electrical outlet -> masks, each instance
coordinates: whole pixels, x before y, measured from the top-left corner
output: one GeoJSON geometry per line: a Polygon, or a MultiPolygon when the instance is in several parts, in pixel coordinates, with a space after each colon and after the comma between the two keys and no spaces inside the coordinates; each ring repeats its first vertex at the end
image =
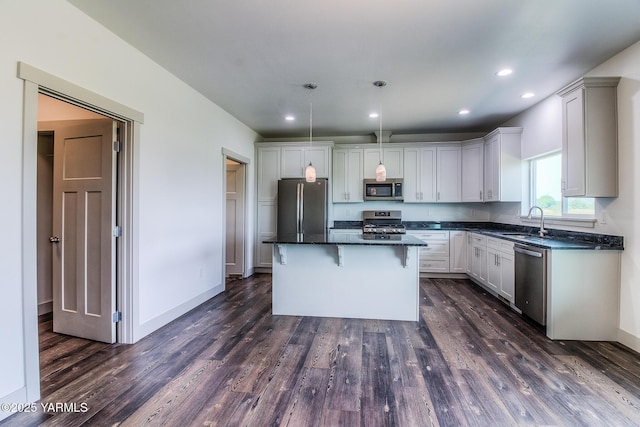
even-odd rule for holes
{"type": "Polygon", "coordinates": [[[606,224],[607,222],[607,215],[605,211],[604,210],[601,214],[600,223],[602,224],[606,224]]]}

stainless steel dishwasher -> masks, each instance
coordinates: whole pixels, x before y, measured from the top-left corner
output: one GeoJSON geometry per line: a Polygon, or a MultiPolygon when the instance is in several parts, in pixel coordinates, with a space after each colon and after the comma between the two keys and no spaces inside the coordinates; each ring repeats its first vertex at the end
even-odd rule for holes
{"type": "Polygon", "coordinates": [[[514,245],[515,259],[515,306],[520,309],[522,313],[541,325],[546,325],[547,277],[547,250],[535,247],[516,244],[514,245]]]}

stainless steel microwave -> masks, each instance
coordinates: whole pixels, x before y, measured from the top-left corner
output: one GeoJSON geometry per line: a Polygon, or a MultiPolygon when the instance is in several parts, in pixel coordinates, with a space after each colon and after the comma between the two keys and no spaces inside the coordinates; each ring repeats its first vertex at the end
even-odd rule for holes
{"type": "Polygon", "coordinates": [[[388,179],[384,181],[377,181],[374,179],[364,179],[364,200],[371,201],[377,200],[381,201],[386,200],[403,201],[403,179],[388,179]]]}

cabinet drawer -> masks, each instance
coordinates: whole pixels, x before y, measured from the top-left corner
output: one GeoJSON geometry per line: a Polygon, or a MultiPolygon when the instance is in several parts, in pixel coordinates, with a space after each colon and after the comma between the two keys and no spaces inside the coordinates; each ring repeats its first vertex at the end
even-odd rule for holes
{"type": "Polygon", "coordinates": [[[486,245],[487,241],[487,236],[482,235],[474,233],[472,233],[471,236],[471,242],[472,244],[481,245],[486,245]]]}
{"type": "Polygon", "coordinates": [[[449,244],[448,240],[446,241],[428,241],[428,247],[420,247],[420,258],[427,257],[431,257],[436,256],[441,258],[449,256],[449,244]]]}
{"type": "Polygon", "coordinates": [[[495,249],[502,252],[513,253],[514,242],[502,239],[490,237],[487,237],[487,247],[495,249]]]}
{"type": "Polygon", "coordinates": [[[444,230],[442,231],[435,231],[423,232],[412,234],[416,237],[428,243],[434,240],[444,240],[449,241],[449,230],[444,230]]]}
{"type": "Polygon", "coordinates": [[[445,259],[427,259],[425,260],[421,259],[419,268],[420,272],[436,272],[449,273],[449,258],[445,259]]]}

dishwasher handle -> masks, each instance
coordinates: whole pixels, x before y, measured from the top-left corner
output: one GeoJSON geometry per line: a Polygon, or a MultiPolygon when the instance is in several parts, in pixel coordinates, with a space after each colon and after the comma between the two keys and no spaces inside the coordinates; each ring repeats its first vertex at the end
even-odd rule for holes
{"type": "Polygon", "coordinates": [[[539,252],[526,249],[518,246],[514,246],[514,251],[520,253],[530,256],[541,258],[543,257],[543,254],[539,252]]]}

